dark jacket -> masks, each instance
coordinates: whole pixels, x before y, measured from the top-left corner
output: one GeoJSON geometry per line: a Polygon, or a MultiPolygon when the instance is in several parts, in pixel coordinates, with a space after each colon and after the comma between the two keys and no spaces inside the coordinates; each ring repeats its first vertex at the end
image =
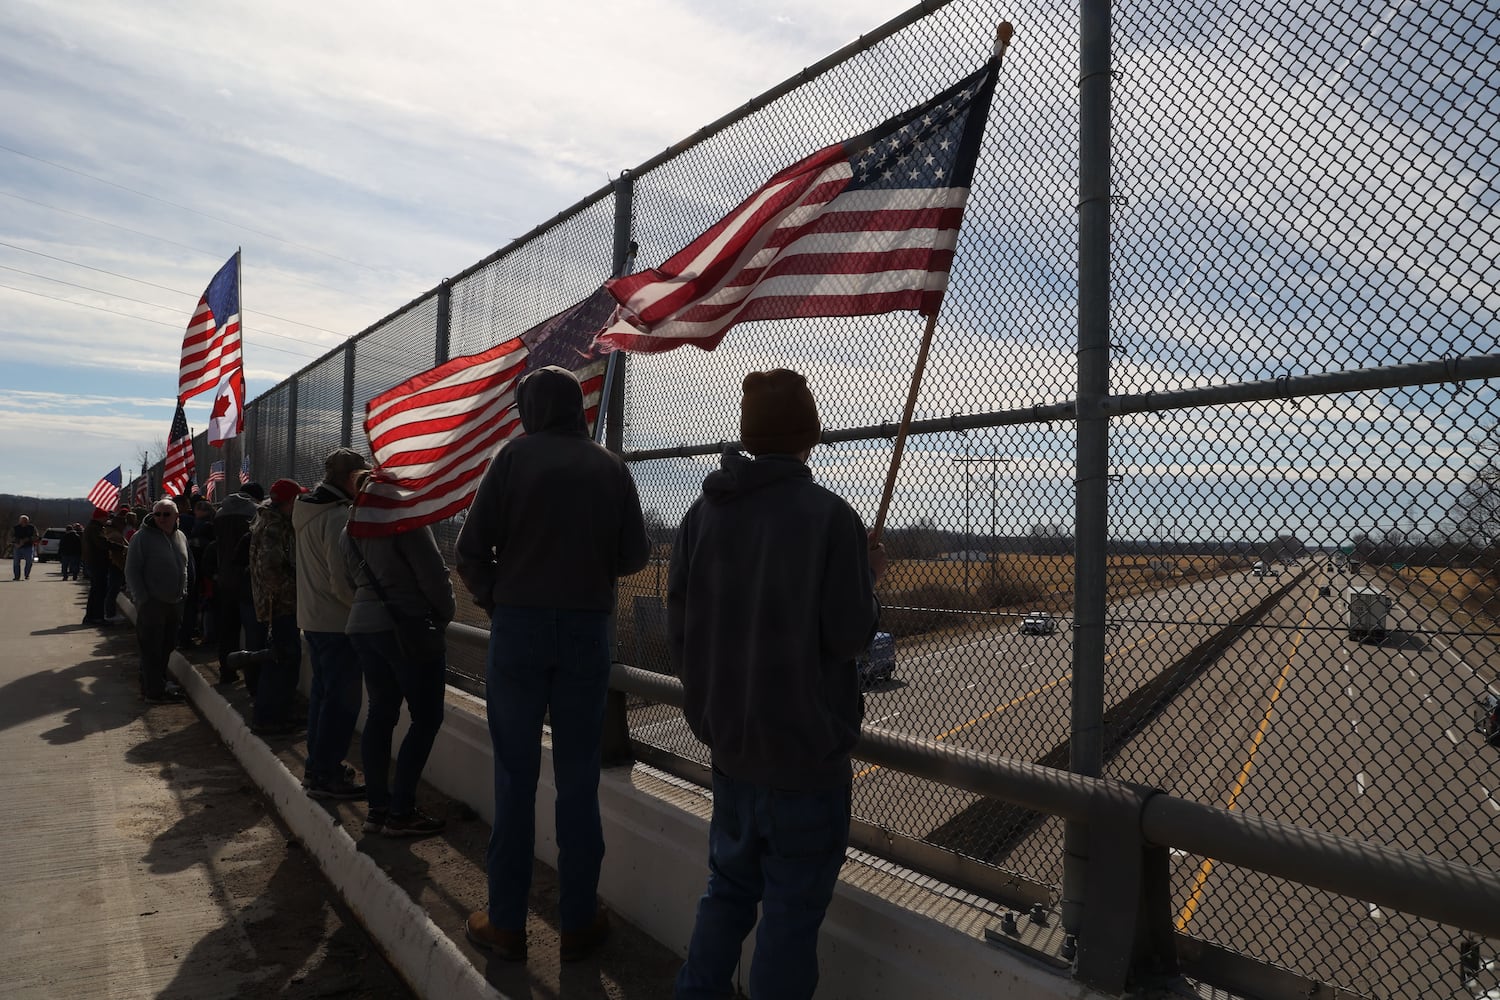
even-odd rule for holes
{"type": "Polygon", "coordinates": [[[248,535],[250,523],[258,509],[255,500],[243,494],[231,494],[223,503],[218,513],[212,520],[215,578],[215,587],[237,596],[248,584],[249,569],[248,556],[248,544],[241,545],[248,535]]]}
{"type": "Polygon", "coordinates": [[[454,618],[455,600],[447,566],[430,527],[424,527],[387,536],[352,539],[346,529],[341,542],[356,591],[346,627],[348,634],[389,631],[397,626],[387,610],[387,602],[402,616],[418,618],[429,616],[445,624],[454,618]]]}
{"type": "Polygon", "coordinates": [[[679,528],[668,572],[668,623],[672,661],[685,689],[684,715],[694,734],[711,748],[714,765],[730,777],[774,788],[807,790],[836,788],[851,783],[850,752],[858,736],[863,710],[855,659],[873,639],[878,613],[869,561],[867,533],[856,512],[841,498],[815,483],[807,466],[793,456],[725,454],[719,470],[709,475],[679,528]]]}
{"type": "Polygon", "coordinates": [[[650,549],[635,483],[623,461],[588,438],[579,383],[569,372],[549,366],[528,374],[517,388],[517,405],[526,435],[505,444],[488,467],[455,545],[457,570],[481,607],[502,606],[612,611],[617,578],[639,571],[648,562],[650,549]]]}
{"type": "Polygon", "coordinates": [[[58,554],[60,558],[79,557],[82,553],[82,537],[80,533],[72,528],[68,528],[60,540],[58,546],[58,554]]]}

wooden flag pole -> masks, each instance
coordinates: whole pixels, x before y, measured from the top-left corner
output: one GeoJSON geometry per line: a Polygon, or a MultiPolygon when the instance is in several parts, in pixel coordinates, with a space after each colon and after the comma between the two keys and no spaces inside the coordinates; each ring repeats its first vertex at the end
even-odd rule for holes
{"type": "Polygon", "coordinates": [[[935,312],[929,316],[919,350],[903,413],[896,437],[891,464],[889,469],[871,537],[871,544],[880,544],[897,473],[899,469],[908,432],[934,332],[938,314],[935,312]]]}
{"type": "MultiPolygon", "coordinates": [[[[938,316],[936,308],[928,318],[910,385],[908,395],[894,445],[893,454],[875,521],[870,537],[872,546],[882,541],[885,522],[904,448],[938,316]]],[[[1013,35],[1013,27],[1007,20],[997,27],[994,54],[998,61],[997,72],[1013,35]]]]}

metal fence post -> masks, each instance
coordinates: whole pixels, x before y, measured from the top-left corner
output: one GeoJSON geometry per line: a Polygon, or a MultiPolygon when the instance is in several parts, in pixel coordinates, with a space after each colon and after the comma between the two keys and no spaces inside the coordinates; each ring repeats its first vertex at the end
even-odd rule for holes
{"type": "Polygon", "coordinates": [[[441,365],[450,359],[450,339],[451,293],[452,284],[451,279],[445,279],[437,289],[434,355],[436,365],[441,365]]]}
{"type": "MultiPolygon", "coordinates": [[[[627,713],[627,695],[622,691],[612,688],[609,692],[602,737],[602,760],[605,765],[619,765],[633,762],[627,713]]],[[[615,182],[614,246],[611,273],[618,275],[631,254],[633,177],[627,170],[615,182]]],[[[626,356],[621,352],[614,356],[615,376],[610,383],[608,398],[600,401],[606,420],[606,448],[618,455],[623,449],[624,388],[626,356]]],[[[616,648],[616,614],[610,620],[610,647],[616,648]]]]}
{"type": "MultiPolygon", "coordinates": [[[[1079,165],[1077,446],[1075,520],[1075,592],[1070,770],[1092,777],[1102,773],[1107,549],[1108,418],[1103,405],[1109,389],[1110,135],[1111,0],[1083,0],[1081,7],[1079,165]]],[[[1065,826],[1061,921],[1068,934],[1078,934],[1084,923],[1082,908],[1087,894],[1089,842],[1087,826],[1072,821],[1065,826]]]]}
{"type": "Polygon", "coordinates": [[[341,432],[341,446],[348,448],[353,447],[354,397],[355,362],[357,339],[348,342],[344,349],[341,432]]]}
{"type": "Polygon", "coordinates": [[[290,477],[297,476],[296,451],[296,433],[298,401],[298,376],[294,375],[288,379],[287,408],[287,422],[285,448],[285,460],[283,464],[283,475],[290,477]]]}

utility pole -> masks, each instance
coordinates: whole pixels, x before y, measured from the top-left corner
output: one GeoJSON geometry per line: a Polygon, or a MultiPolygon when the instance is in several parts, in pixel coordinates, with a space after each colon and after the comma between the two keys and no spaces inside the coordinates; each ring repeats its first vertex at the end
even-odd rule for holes
{"type": "MultiPolygon", "coordinates": [[[[1015,460],[1009,456],[973,456],[970,448],[964,457],[951,459],[956,463],[964,464],[965,470],[965,551],[964,555],[965,573],[965,590],[969,588],[969,567],[972,544],[970,533],[970,467],[977,464],[990,466],[990,482],[991,514],[989,538],[989,557],[992,581],[999,575],[996,563],[997,554],[994,550],[997,524],[996,473],[997,467],[1003,464],[1010,464],[1015,460]]],[[[966,434],[966,446],[969,444],[966,434]]]]}

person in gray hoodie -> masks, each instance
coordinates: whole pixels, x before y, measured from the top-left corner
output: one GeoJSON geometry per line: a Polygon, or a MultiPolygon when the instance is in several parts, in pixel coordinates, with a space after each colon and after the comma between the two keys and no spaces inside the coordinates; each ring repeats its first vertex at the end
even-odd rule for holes
{"type": "MultiPolygon", "coordinates": [[[[443,830],[444,820],[426,815],[416,807],[415,792],[445,713],[446,659],[440,638],[457,610],[448,569],[430,526],[393,534],[355,540],[346,529],[343,544],[349,570],[357,589],[345,629],[360,660],[369,705],[361,740],[361,756],[369,806],[364,832],[396,837],[429,835],[443,830]],[[398,618],[427,623],[435,633],[431,650],[405,648],[398,636],[398,618]],[[393,734],[405,701],[411,723],[401,743],[391,775],[393,734]]],[[[368,474],[362,473],[359,497],[363,497],[368,474]]],[[[350,522],[359,520],[359,498],[350,522]]]]}
{"type": "Polygon", "coordinates": [[[818,982],[817,936],[845,856],[851,815],[851,751],[858,737],[864,709],[855,660],[874,637],[878,613],[873,587],[886,565],[883,547],[871,540],[856,512],[841,498],[814,482],[806,462],[822,431],[814,399],[803,376],[786,368],[748,374],[742,383],[741,438],[746,452],[725,454],[679,527],[670,559],[667,600],[670,659],[683,684],[685,720],[712,755],[713,809],[709,834],[709,879],[677,985],[677,998],[730,997],[744,939],[760,917],[748,986],[752,997],[811,998],[818,982]]]}
{"type": "Polygon", "coordinates": [[[167,666],[181,624],[185,599],[196,581],[186,537],[177,527],[179,509],[169,498],[155,503],[149,523],[143,526],[131,537],[126,556],[125,577],[136,606],[136,630],[141,653],[140,679],[142,696],[148,703],[157,704],[184,700],[183,689],[167,680],[167,666]]]}
{"type": "Polygon", "coordinates": [[[358,799],[365,795],[365,785],[355,782],[343,762],[354,732],[362,698],[362,675],[358,657],[345,630],[354,596],[340,540],[351,510],[356,474],[370,466],[363,456],[349,448],[337,448],[325,458],[325,479],[310,493],[300,496],[293,505],[292,520],[295,533],[297,621],[308,647],[311,668],[305,782],[309,796],[325,799],[358,799]]]}
{"type": "Polygon", "coordinates": [[[486,677],[487,713],[494,751],[495,817],[487,859],[489,895],[487,908],[470,914],[466,932],[471,941],[509,961],[525,959],[528,894],[534,860],[534,818],[544,714],[551,719],[559,861],[560,959],[581,960],[604,943],[610,925],[595,896],[605,849],[598,797],[601,742],[611,660],[609,625],[618,578],[641,570],[649,559],[649,542],[635,484],[625,462],[590,439],[584,415],[582,387],[570,371],[549,365],[526,374],[517,385],[516,401],[526,435],[506,443],[489,464],[455,545],[457,569],[479,605],[492,613],[486,677]]]}

